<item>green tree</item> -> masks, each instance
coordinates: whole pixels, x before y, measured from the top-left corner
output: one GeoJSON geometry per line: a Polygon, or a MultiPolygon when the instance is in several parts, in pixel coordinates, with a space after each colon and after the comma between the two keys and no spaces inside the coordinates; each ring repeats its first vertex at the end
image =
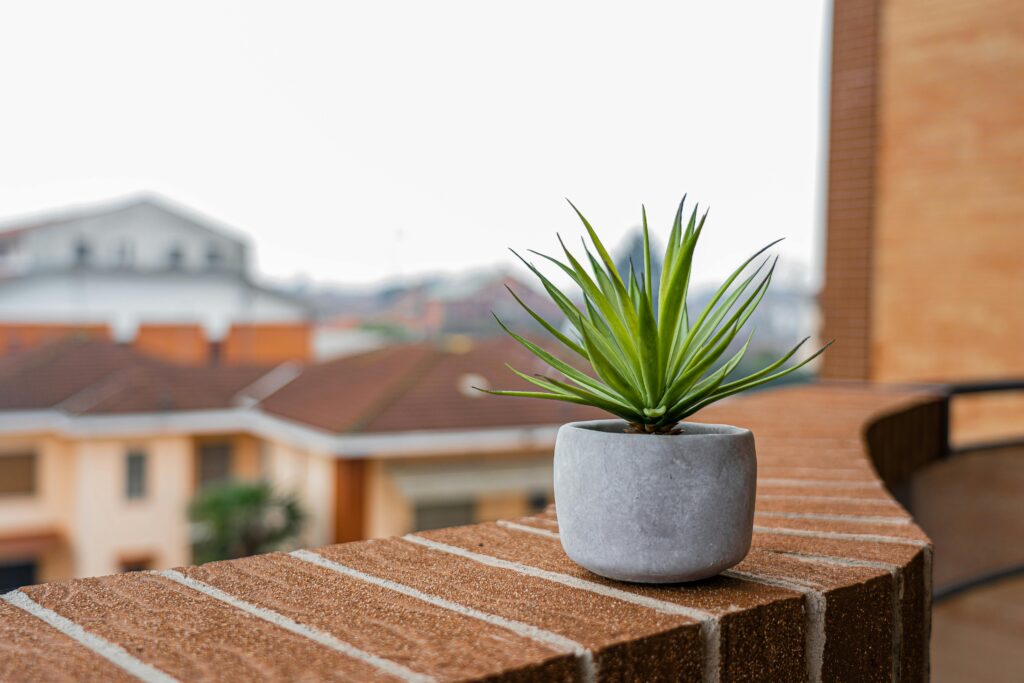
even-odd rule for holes
{"type": "Polygon", "coordinates": [[[229,482],[201,490],[189,505],[188,514],[192,523],[194,561],[199,563],[243,557],[273,551],[299,534],[305,520],[305,514],[294,495],[277,494],[268,483],[229,482]]]}

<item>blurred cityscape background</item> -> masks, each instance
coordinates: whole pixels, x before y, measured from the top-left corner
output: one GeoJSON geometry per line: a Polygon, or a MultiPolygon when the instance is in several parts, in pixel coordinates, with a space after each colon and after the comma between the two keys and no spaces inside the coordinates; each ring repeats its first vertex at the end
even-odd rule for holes
{"type": "Polygon", "coordinates": [[[488,397],[472,389],[520,386],[504,365],[540,369],[493,321],[492,312],[524,335],[544,335],[505,288],[552,320],[559,312],[506,248],[551,250],[556,230],[575,239],[580,231],[560,195],[571,197],[613,242],[619,263],[638,260],[640,202],[647,201],[657,240],[682,192],[713,205],[690,307],[701,308],[720,277],[763,244],[786,235],[778,276],[754,318],[755,344],[744,362],[760,367],[804,337],[837,342],[820,364],[785,381],[876,382],[943,386],[951,395],[949,458],[915,473],[896,493],[935,541],[934,679],[1015,681],[1024,664],[1024,332],[1024,4],[1008,1],[837,0],[751,8],[748,22],[711,7],[621,13],[583,7],[510,11],[455,4],[436,14],[408,3],[399,19],[384,10],[234,3],[155,9],[124,3],[0,9],[0,91],[12,105],[0,113],[0,341],[0,591],[35,582],[186,564],[289,547],[341,542],[526,514],[551,503],[551,449],[558,424],[598,414],[575,406],[488,397]]]}

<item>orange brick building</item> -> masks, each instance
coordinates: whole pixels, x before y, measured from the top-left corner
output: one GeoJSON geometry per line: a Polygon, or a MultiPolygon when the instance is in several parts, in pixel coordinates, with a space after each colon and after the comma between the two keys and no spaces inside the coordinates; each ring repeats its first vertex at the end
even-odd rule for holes
{"type": "MultiPolygon", "coordinates": [[[[824,377],[889,381],[954,381],[1024,376],[1024,105],[1024,4],[1010,0],[934,3],[919,0],[836,0],[834,8],[826,276],[822,299],[825,336],[839,340],[824,358],[824,377]]],[[[1019,430],[1024,424],[1024,404],[1010,397],[962,408],[960,416],[982,430],[979,420],[1019,430]]]]}

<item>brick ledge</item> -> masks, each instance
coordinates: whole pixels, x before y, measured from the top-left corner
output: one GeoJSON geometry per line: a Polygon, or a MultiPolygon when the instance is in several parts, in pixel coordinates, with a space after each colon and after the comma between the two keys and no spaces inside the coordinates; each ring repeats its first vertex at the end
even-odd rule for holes
{"type": "Polygon", "coordinates": [[[930,615],[931,542],[884,488],[941,453],[945,398],[930,393],[873,387],[817,385],[762,393],[716,405],[700,414],[701,420],[745,425],[756,434],[760,467],[754,548],[740,565],[714,579],[681,586],[655,587],[611,582],[575,566],[560,549],[556,512],[512,520],[150,573],[119,575],[26,587],[0,600],[0,680],[282,680],[411,681],[484,680],[533,681],[838,681],[927,680],[930,615]]]}

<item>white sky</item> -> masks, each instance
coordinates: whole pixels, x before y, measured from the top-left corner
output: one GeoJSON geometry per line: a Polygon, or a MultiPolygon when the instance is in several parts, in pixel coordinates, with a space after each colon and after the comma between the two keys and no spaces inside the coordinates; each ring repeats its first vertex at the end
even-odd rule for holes
{"type": "Polygon", "coordinates": [[[36,1],[0,5],[0,216],[6,217],[150,189],[251,234],[260,272],[278,279],[302,275],[349,284],[478,266],[512,264],[506,246],[553,251],[556,230],[575,239],[581,228],[562,198],[570,196],[613,245],[638,221],[642,201],[658,233],[665,233],[682,192],[712,206],[697,276],[716,277],[762,243],[784,235],[783,261],[808,264],[816,281],[819,267],[825,1],[672,3],[520,2],[176,2],[36,1]]]}

